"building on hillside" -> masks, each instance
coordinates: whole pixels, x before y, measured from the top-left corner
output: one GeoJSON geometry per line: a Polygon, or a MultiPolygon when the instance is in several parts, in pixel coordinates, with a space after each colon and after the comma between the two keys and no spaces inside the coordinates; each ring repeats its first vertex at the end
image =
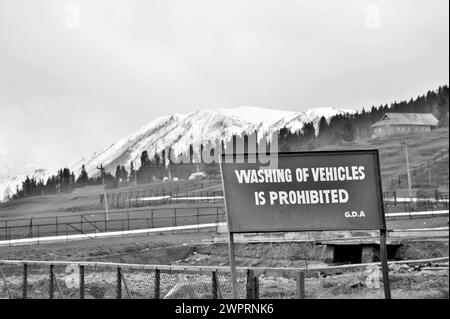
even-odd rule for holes
{"type": "Polygon", "coordinates": [[[380,121],[372,125],[373,130],[372,137],[380,137],[403,134],[418,132],[425,132],[435,130],[438,126],[438,120],[432,113],[385,113],[382,117],[380,121]]]}

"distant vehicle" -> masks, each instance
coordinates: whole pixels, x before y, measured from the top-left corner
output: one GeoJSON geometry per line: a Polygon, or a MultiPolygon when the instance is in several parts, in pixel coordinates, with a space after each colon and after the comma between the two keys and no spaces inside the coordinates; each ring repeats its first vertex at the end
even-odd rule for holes
{"type": "Polygon", "coordinates": [[[207,174],[203,172],[198,172],[194,173],[189,176],[189,180],[203,180],[207,178],[207,174]]]}
{"type": "MultiPolygon", "coordinates": [[[[165,181],[169,181],[169,177],[163,177],[162,181],[167,182],[165,181]]],[[[177,177],[175,177],[171,180],[174,181],[179,181],[179,178],[177,177]]]]}

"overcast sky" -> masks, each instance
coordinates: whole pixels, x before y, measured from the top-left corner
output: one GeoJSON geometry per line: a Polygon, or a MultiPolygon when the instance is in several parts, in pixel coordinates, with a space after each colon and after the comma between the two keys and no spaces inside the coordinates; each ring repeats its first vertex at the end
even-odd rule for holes
{"type": "MultiPolygon", "coordinates": [[[[135,131],[158,116],[176,112],[190,112],[200,108],[233,107],[248,105],[300,111],[316,107],[337,107],[358,109],[414,97],[449,82],[449,0],[393,0],[387,1],[337,0],[256,0],[248,1],[178,0],[0,0],[0,162],[10,163],[14,172],[28,165],[54,169],[81,158],[135,131]]],[[[8,169],[2,165],[0,175],[8,169]]]]}

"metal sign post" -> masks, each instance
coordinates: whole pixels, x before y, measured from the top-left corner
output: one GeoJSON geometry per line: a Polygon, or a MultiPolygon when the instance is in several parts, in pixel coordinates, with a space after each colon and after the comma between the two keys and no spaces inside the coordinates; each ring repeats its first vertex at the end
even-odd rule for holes
{"type": "Polygon", "coordinates": [[[379,158],[378,151],[375,157],[376,164],[375,165],[376,173],[378,180],[377,194],[378,200],[381,205],[380,210],[381,208],[381,218],[382,224],[380,228],[380,253],[382,270],[383,284],[384,289],[385,299],[391,299],[391,295],[389,277],[389,273],[387,251],[387,247],[386,243],[387,235],[384,206],[383,200],[382,185],[379,158]]]}
{"type": "Polygon", "coordinates": [[[385,297],[390,300],[390,290],[388,270],[386,242],[386,225],[383,202],[378,150],[363,150],[356,151],[277,153],[269,156],[276,156],[278,165],[274,168],[261,166],[256,159],[257,154],[232,154],[233,161],[224,163],[225,154],[220,155],[220,163],[229,239],[229,255],[233,289],[233,297],[238,298],[234,244],[234,233],[313,231],[380,230],[380,251],[385,297]]]}
{"type": "MultiPolygon", "coordinates": [[[[229,215],[227,211],[226,196],[224,195],[225,206],[225,210],[227,221],[228,243],[229,255],[229,259],[231,274],[232,287],[233,299],[238,299],[237,284],[236,266],[235,262],[234,239],[233,234],[228,226],[230,223],[229,215]]],[[[220,168],[222,179],[223,181],[222,162],[222,155],[220,155],[219,158],[220,164],[220,168]]],[[[223,194],[225,194],[225,186],[222,182],[223,194]]]]}

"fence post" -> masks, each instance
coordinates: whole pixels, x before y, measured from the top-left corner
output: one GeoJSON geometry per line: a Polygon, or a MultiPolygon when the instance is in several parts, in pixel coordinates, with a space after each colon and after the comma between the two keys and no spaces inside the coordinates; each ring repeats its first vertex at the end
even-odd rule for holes
{"type": "Polygon", "coordinates": [[[219,231],[219,209],[220,208],[216,207],[216,235],[218,235],[219,231]]]}
{"type": "Polygon", "coordinates": [[[79,279],[80,299],[84,299],[85,297],[85,290],[84,271],[84,267],[85,266],[81,265],[79,267],[79,279]]]}
{"type": "Polygon", "coordinates": [[[54,265],[50,265],[50,275],[49,292],[49,299],[53,299],[54,297],[54,265]]]}
{"type": "Polygon", "coordinates": [[[159,269],[155,269],[154,286],[154,299],[160,299],[160,271],[159,269]]]}
{"type": "Polygon", "coordinates": [[[151,228],[154,228],[154,216],[153,209],[151,209],[151,228]]]}
{"type": "Polygon", "coordinates": [[[117,267],[117,299],[121,299],[122,297],[122,275],[121,268],[119,267],[117,267]]]}
{"type": "Polygon", "coordinates": [[[200,225],[199,210],[198,206],[196,210],[197,224],[198,228],[198,232],[200,232],[200,225]]]}
{"type": "Polygon", "coordinates": [[[297,295],[297,299],[305,299],[305,273],[302,271],[301,271],[297,273],[296,279],[297,295]]]}
{"type": "Polygon", "coordinates": [[[212,284],[212,299],[218,299],[218,288],[217,275],[216,271],[212,271],[212,278],[211,276],[212,284]]]}
{"type": "Polygon", "coordinates": [[[25,263],[23,266],[23,299],[27,299],[27,279],[28,269],[28,265],[25,263]]]}
{"type": "Polygon", "coordinates": [[[174,208],[174,214],[173,229],[173,235],[175,232],[175,228],[177,225],[176,219],[177,217],[177,210],[178,209],[174,208]]]}
{"type": "Polygon", "coordinates": [[[254,289],[255,299],[259,299],[259,278],[258,276],[254,276],[254,289]]]}
{"type": "Polygon", "coordinates": [[[258,279],[255,276],[254,271],[249,269],[247,272],[247,293],[246,298],[249,299],[258,299],[258,287],[257,289],[258,283],[257,284],[258,279]]]}

